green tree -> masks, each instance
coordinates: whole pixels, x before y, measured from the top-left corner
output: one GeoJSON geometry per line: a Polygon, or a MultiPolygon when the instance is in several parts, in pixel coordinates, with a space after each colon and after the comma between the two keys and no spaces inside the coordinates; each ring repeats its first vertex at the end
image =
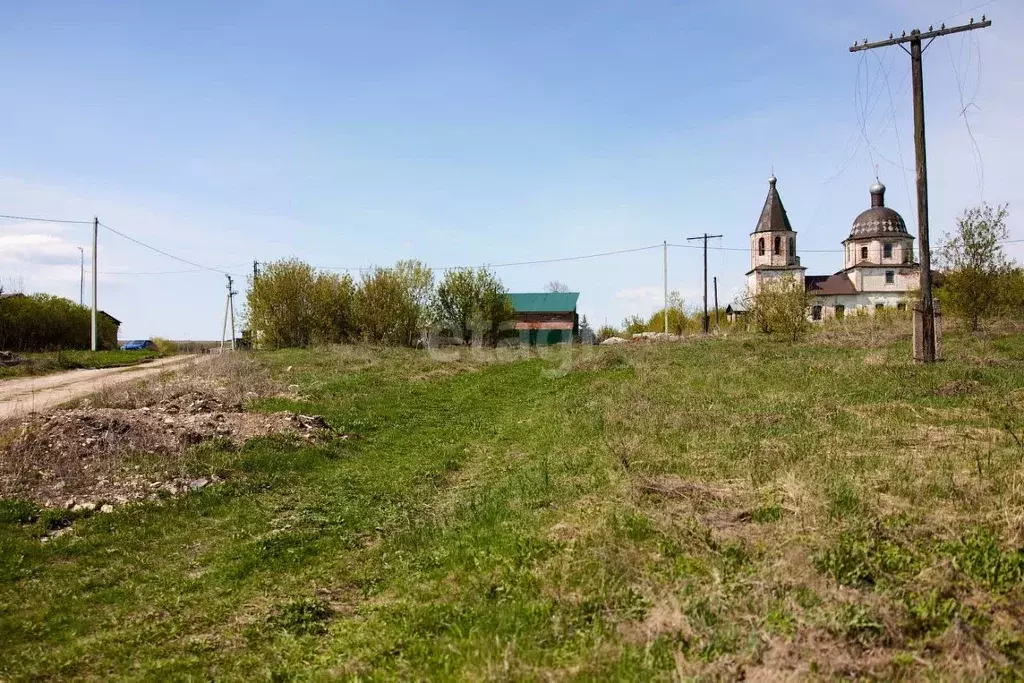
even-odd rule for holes
{"type": "Polygon", "coordinates": [[[618,331],[612,326],[607,325],[603,325],[598,329],[597,334],[597,341],[602,342],[607,339],[614,336],[618,336],[618,331]]]}
{"type": "Polygon", "coordinates": [[[475,269],[461,269],[448,271],[438,287],[435,302],[436,321],[441,326],[448,329],[468,346],[472,341],[474,332],[479,332],[486,343],[496,344],[503,324],[512,319],[514,313],[505,288],[499,279],[486,268],[475,269]]]}
{"type": "Polygon", "coordinates": [[[747,307],[754,322],[762,332],[780,335],[794,341],[800,339],[809,329],[810,324],[806,317],[809,300],[803,283],[789,274],[778,279],[762,282],[757,292],[748,298],[747,307]]]}
{"type": "Polygon", "coordinates": [[[303,347],[320,343],[339,343],[353,337],[353,283],[350,276],[319,272],[306,263],[296,259],[284,259],[266,265],[259,277],[250,278],[246,301],[245,318],[257,344],[266,348],[303,347]]]}
{"type": "Polygon", "coordinates": [[[627,336],[647,331],[647,321],[639,315],[631,315],[624,318],[622,325],[623,331],[627,336]]]}
{"type": "Polygon", "coordinates": [[[1007,205],[993,207],[985,203],[979,206],[967,209],[957,220],[956,230],[952,234],[947,233],[938,251],[940,265],[946,270],[941,299],[948,312],[970,321],[973,332],[979,329],[981,320],[996,314],[1005,303],[1003,287],[1011,279],[1012,263],[1006,257],[1000,244],[1009,234],[1006,224],[1007,205]]]}
{"type": "MultiPolygon", "coordinates": [[[[690,321],[685,312],[683,299],[678,291],[673,291],[669,294],[668,307],[668,330],[671,334],[682,335],[687,328],[690,321]]],[[[646,330],[653,332],[665,332],[665,307],[652,314],[647,323],[646,330]]]]}

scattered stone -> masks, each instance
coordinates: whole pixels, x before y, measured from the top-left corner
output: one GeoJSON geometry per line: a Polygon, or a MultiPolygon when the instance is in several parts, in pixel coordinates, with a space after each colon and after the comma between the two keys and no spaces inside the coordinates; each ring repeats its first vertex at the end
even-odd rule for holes
{"type": "Polygon", "coordinates": [[[325,430],[330,428],[326,421],[322,416],[308,416],[299,414],[296,416],[300,427],[307,430],[325,430]]]}
{"type": "Polygon", "coordinates": [[[101,513],[112,513],[114,510],[114,506],[110,504],[103,504],[99,509],[101,513]]]}
{"type": "Polygon", "coordinates": [[[196,479],[189,482],[188,487],[191,490],[197,490],[203,488],[209,484],[209,480],[204,478],[199,478],[201,479],[196,479]]]}
{"type": "Polygon", "coordinates": [[[601,342],[601,345],[612,345],[628,343],[628,340],[620,337],[610,337],[601,342]]]}
{"type": "Polygon", "coordinates": [[[6,351],[0,351],[0,367],[6,367],[19,365],[27,361],[12,352],[6,351]]]}

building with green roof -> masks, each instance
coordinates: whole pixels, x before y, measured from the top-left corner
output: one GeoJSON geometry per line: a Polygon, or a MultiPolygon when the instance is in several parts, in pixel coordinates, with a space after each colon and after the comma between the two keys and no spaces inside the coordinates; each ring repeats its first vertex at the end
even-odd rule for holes
{"type": "Polygon", "coordinates": [[[560,343],[570,343],[579,336],[579,321],[576,309],[579,292],[553,292],[551,293],[510,293],[508,297],[515,311],[514,321],[521,345],[525,344],[542,346],[560,343]]]}

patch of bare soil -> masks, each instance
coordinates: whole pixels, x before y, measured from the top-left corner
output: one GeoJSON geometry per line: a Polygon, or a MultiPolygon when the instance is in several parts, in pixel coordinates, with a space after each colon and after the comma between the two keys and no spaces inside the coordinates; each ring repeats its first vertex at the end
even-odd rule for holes
{"type": "Polygon", "coordinates": [[[0,438],[0,496],[32,500],[44,506],[77,509],[111,508],[118,504],[196,489],[212,483],[212,479],[190,477],[182,457],[190,447],[220,438],[239,447],[251,438],[288,433],[298,438],[312,439],[330,432],[324,419],[285,412],[267,414],[242,412],[242,403],[190,388],[158,398],[150,394],[140,407],[121,408],[103,407],[67,409],[32,415],[13,425],[0,438]]]}

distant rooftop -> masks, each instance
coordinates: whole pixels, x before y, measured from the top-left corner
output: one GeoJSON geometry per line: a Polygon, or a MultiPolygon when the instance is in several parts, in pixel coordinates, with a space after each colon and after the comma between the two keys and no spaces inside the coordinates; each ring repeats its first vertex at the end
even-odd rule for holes
{"type": "Polygon", "coordinates": [[[546,313],[575,311],[579,294],[578,292],[555,293],[509,293],[508,297],[516,311],[524,313],[546,313]]]}

